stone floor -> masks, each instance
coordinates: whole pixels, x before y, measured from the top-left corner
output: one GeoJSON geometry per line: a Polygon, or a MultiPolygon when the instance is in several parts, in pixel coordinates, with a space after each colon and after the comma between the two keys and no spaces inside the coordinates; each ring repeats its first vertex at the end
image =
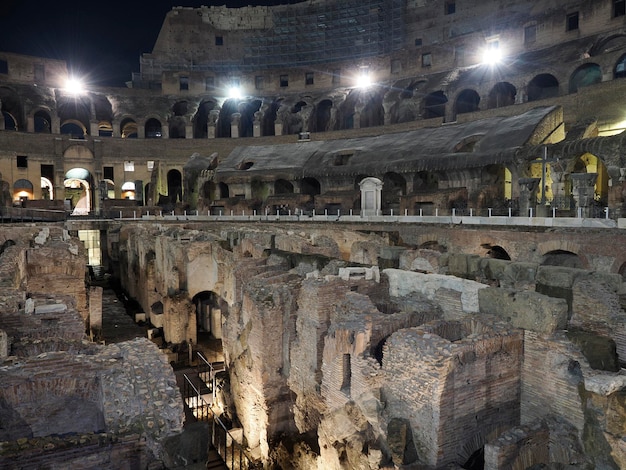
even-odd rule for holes
{"type": "Polygon", "coordinates": [[[118,295],[114,289],[106,283],[102,283],[103,291],[102,302],[103,316],[102,335],[106,343],[115,343],[133,339],[137,337],[147,337],[148,324],[140,325],[134,322],[134,318],[131,315],[132,308],[128,308],[124,300],[123,295],[118,295]]]}

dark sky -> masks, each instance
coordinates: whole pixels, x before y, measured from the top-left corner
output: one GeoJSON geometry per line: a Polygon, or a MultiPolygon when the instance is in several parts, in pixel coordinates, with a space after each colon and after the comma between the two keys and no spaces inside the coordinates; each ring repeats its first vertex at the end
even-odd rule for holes
{"type": "Polygon", "coordinates": [[[202,5],[226,5],[230,7],[249,5],[269,5],[283,3],[297,3],[297,0],[230,0],[226,1],[192,0],[167,1],[161,0],[140,1],[136,0],[79,1],[61,0],[35,1],[23,0],[0,0],[0,51],[66,60],[71,70],[82,76],[87,76],[90,83],[97,85],[124,86],[124,82],[131,80],[131,72],[139,72],[139,58],[142,53],[151,51],[166,14],[174,6],[198,7],[202,5]]]}

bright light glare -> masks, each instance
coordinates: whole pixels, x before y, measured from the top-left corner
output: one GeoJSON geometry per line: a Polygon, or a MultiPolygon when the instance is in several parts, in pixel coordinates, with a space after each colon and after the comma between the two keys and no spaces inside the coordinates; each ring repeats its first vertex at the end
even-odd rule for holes
{"type": "Polygon", "coordinates": [[[65,86],[65,90],[72,94],[77,95],[84,93],[85,90],[82,81],[74,77],[69,77],[66,82],[65,86]]]}
{"type": "Polygon", "coordinates": [[[490,45],[485,48],[482,55],[482,63],[493,66],[498,64],[502,61],[503,57],[502,50],[498,46],[494,45],[490,45]]]}
{"type": "Polygon", "coordinates": [[[241,90],[239,87],[234,86],[230,88],[229,87],[228,94],[229,98],[235,99],[239,99],[242,97],[241,90]]]}
{"type": "Polygon", "coordinates": [[[371,86],[372,82],[370,77],[368,73],[363,73],[358,76],[356,85],[360,88],[367,88],[371,86]]]}

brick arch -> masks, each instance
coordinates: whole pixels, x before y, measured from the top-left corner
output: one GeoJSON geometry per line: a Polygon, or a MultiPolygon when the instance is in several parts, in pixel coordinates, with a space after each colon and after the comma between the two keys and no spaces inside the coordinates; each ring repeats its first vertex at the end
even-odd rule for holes
{"type": "Polygon", "coordinates": [[[540,256],[544,256],[550,252],[557,251],[567,251],[575,254],[582,258],[583,248],[577,243],[570,240],[550,240],[550,241],[539,243],[537,246],[537,251],[540,256]]]}

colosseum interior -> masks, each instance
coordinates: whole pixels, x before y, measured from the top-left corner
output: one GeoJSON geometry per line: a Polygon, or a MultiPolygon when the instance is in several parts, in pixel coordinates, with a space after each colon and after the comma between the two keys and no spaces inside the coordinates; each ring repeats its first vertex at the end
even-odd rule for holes
{"type": "Polygon", "coordinates": [[[393,0],[310,0],[274,6],[171,8],[151,52],[143,54],[126,87],[69,88],[67,62],[0,51],[0,467],[8,469],[420,469],[626,469],[626,151],[624,98],[626,87],[626,0],[532,2],[393,0]]]}

